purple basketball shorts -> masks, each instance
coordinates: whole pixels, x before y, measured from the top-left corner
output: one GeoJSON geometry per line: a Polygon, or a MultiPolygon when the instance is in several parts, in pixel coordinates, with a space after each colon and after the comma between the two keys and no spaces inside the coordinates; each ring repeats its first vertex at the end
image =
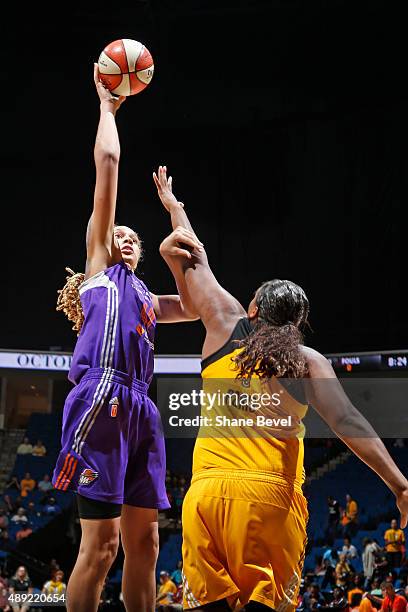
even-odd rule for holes
{"type": "Polygon", "coordinates": [[[147,395],[147,384],[131,378],[126,374],[112,369],[93,368],[88,370],[79,383],[69,394],[64,405],[61,449],[54,472],[52,481],[55,488],[61,490],[72,490],[91,499],[146,508],[161,509],[169,508],[165,487],[165,447],[159,411],[147,395]]]}

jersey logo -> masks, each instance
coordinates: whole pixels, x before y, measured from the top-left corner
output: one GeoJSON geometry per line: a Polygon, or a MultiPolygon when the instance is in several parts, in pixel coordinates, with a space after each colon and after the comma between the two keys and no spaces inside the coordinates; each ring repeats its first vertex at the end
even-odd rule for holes
{"type": "Polygon", "coordinates": [[[136,330],[141,337],[143,338],[150,348],[152,350],[154,350],[154,345],[150,340],[148,337],[147,332],[142,325],[138,324],[136,327],[136,330]]]}
{"type": "Polygon", "coordinates": [[[136,328],[136,329],[140,336],[144,336],[143,335],[145,332],[144,328],[139,324],[138,324],[136,328]]]}
{"type": "Polygon", "coordinates": [[[79,480],[79,484],[82,485],[87,485],[94,481],[99,476],[98,472],[88,468],[86,468],[81,472],[79,480]]]}
{"type": "Polygon", "coordinates": [[[110,416],[112,417],[116,417],[117,415],[119,405],[119,401],[117,397],[113,397],[109,402],[110,410],[110,416]]]}
{"type": "Polygon", "coordinates": [[[142,307],[141,310],[141,320],[144,325],[147,329],[152,325],[155,323],[156,319],[153,307],[145,302],[142,307]]]}

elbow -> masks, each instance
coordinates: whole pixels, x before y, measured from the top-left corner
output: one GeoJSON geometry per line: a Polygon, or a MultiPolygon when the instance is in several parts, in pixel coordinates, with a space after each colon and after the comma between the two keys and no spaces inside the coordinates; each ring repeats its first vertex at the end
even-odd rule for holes
{"type": "Polygon", "coordinates": [[[111,148],[99,148],[95,150],[95,162],[97,166],[115,166],[119,165],[120,155],[120,150],[111,148]]]}
{"type": "Polygon", "coordinates": [[[199,315],[195,310],[192,304],[187,305],[182,302],[180,302],[181,310],[182,310],[183,320],[190,322],[191,321],[195,321],[200,319],[199,315]]]}
{"type": "Polygon", "coordinates": [[[344,415],[343,417],[336,420],[331,427],[331,428],[336,435],[341,438],[354,438],[377,437],[374,431],[363,416],[358,411],[352,412],[354,413],[344,415]]]}
{"type": "Polygon", "coordinates": [[[197,314],[190,311],[184,312],[186,321],[191,322],[195,321],[200,320],[200,316],[197,314]]]}

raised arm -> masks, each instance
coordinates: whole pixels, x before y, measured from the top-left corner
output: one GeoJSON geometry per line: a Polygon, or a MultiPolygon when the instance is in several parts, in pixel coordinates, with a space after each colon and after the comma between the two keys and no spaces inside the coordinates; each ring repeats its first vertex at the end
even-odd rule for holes
{"type": "Polygon", "coordinates": [[[350,449],[357,456],[365,463],[381,478],[396,497],[396,502],[401,514],[401,528],[406,527],[408,520],[408,481],[398,468],[389,454],[382,441],[369,423],[351,402],[341,386],[331,365],[326,358],[316,351],[303,346],[308,365],[310,378],[306,382],[308,402],[312,405],[333,431],[350,449]]]}
{"type": "Polygon", "coordinates": [[[100,101],[100,117],[94,151],[94,155],[96,170],[96,179],[93,210],[88,226],[86,239],[87,251],[86,278],[91,276],[111,265],[113,248],[113,232],[117,194],[118,172],[120,153],[120,144],[115,119],[116,112],[126,98],[122,96],[117,99],[106,89],[99,79],[98,68],[96,63],[94,69],[94,79],[96,88],[100,101]]]}
{"type": "Polygon", "coordinates": [[[159,166],[158,174],[154,173],[154,180],[161,200],[165,208],[170,214],[173,231],[161,244],[160,251],[171,271],[176,281],[182,301],[189,304],[191,309],[195,311],[202,320],[207,332],[203,350],[203,357],[208,356],[218,349],[228,340],[238,319],[247,314],[239,302],[219,284],[209,265],[206,253],[204,248],[194,248],[190,251],[183,247],[185,244],[180,233],[183,230],[195,234],[185,211],[184,205],[177,200],[172,191],[172,178],[167,179],[167,170],[165,166],[159,166]]]}

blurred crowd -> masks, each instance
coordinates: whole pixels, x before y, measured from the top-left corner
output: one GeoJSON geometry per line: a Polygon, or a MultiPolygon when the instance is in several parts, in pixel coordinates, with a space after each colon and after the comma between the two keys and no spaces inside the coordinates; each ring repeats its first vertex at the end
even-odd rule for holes
{"type": "Polygon", "coordinates": [[[299,597],[298,610],[304,611],[329,608],[357,612],[373,612],[380,609],[386,612],[408,612],[408,561],[406,554],[404,531],[398,527],[397,519],[391,520],[389,527],[383,534],[381,541],[373,538],[363,538],[361,551],[353,542],[351,534],[358,534],[358,504],[347,495],[347,502],[343,511],[336,500],[331,497],[328,498],[329,515],[328,519],[327,540],[324,553],[316,559],[315,570],[305,575],[299,597]],[[343,533],[343,543],[341,547],[335,546],[334,540],[339,534],[343,533]]]}
{"type": "Polygon", "coordinates": [[[61,509],[53,495],[54,490],[49,474],[45,474],[42,479],[37,483],[28,471],[20,481],[14,474],[5,487],[10,492],[5,494],[0,502],[0,549],[11,533],[17,541],[29,536],[40,519],[45,516],[50,517],[59,513],[61,509]],[[40,495],[32,495],[36,491],[40,492],[40,495]],[[12,494],[17,491],[17,495],[12,494]]]}
{"type": "Polygon", "coordinates": [[[47,452],[46,448],[41,440],[39,438],[33,446],[28,437],[24,437],[23,442],[18,446],[17,451],[17,455],[29,455],[41,457],[46,456],[47,452]]]}
{"type": "MultiPolygon", "coordinates": [[[[21,595],[34,593],[34,588],[26,567],[20,566],[12,576],[9,578],[3,570],[0,573],[0,612],[12,612],[15,610],[22,612],[26,612],[30,609],[28,605],[19,605],[13,606],[10,602],[10,596],[17,594],[21,595]]],[[[51,595],[65,596],[66,590],[66,585],[64,581],[64,573],[60,568],[56,561],[52,560],[50,564],[51,570],[49,579],[44,582],[41,590],[36,590],[37,593],[41,592],[42,594],[51,595]]],[[[65,606],[53,606],[53,609],[65,609],[65,606]]],[[[36,607],[36,611],[40,612],[40,608],[36,607]]]]}
{"type": "Polygon", "coordinates": [[[182,561],[179,561],[176,568],[171,571],[164,570],[160,572],[159,583],[157,591],[156,604],[156,608],[157,612],[179,612],[183,610],[182,604],[183,600],[182,567],[182,561]]]}
{"type": "Polygon", "coordinates": [[[343,536],[352,537],[356,535],[358,531],[358,514],[359,510],[357,501],[353,499],[351,495],[347,493],[344,506],[342,507],[338,501],[330,495],[328,498],[328,525],[326,534],[328,538],[336,538],[340,532],[343,536]]]}
{"type": "Polygon", "coordinates": [[[163,513],[166,520],[160,520],[160,527],[171,526],[177,528],[181,528],[181,524],[182,506],[185,495],[190,484],[190,480],[184,475],[177,475],[168,470],[166,471],[166,491],[171,507],[163,513]]]}

